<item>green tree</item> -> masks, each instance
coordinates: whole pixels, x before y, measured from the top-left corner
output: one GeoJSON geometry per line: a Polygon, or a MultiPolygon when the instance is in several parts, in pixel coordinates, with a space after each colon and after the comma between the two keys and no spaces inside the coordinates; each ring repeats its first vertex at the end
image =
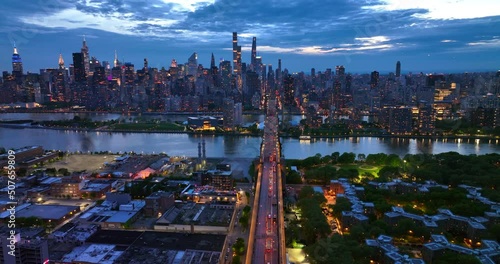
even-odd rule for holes
{"type": "Polygon", "coordinates": [[[434,260],[433,259],[433,263],[440,264],[458,263],[463,264],[479,264],[481,263],[475,256],[456,253],[457,252],[446,251],[446,252],[439,256],[434,260]]]}
{"type": "Polygon", "coordinates": [[[232,264],[241,264],[241,260],[240,256],[234,256],[232,260],[232,264]]]}
{"type": "Polygon", "coordinates": [[[349,152],[345,152],[339,157],[338,162],[342,164],[347,164],[354,163],[356,157],[355,153],[349,152]]]}
{"type": "Polygon", "coordinates": [[[332,210],[333,210],[333,214],[336,218],[340,219],[342,214],[342,211],[348,211],[351,209],[351,205],[350,201],[346,198],[342,197],[340,197],[336,199],[336,201],[335,205],[331,206],[332,210]]]}
{"type": "Polygon", "coordinates": [[[245,251],[245,243],[243,238],[237,238],[235,242],[232,247],[233,251],[237,256],[241,256],[245,251]]]}
{"type": "Polygon", "coordinates": [[[286,179],[286,183],[289,184],[302,184],[302,178],[300,174],[298,172],[294,171],[290,171],[287,175],[286,179]]]}
{"type": "Polygon", "coordinates": [[[249,220],[249,216],[247,214],[243,214],[239,219],[238,221],[241,225],[243,229],[247,229],[248,227],[249,220]]]}

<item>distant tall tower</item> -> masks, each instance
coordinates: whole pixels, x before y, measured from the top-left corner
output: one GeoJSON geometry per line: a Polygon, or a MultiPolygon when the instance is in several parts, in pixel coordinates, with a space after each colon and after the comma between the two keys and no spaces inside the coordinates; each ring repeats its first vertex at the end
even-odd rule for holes
{"type": "Polygon", "coordinates": [[[65,68],[64,64],[64,60],[62,56],[62,54],[60,54],[59,57],[58,61],[59,69],[63,69],[65,68]]]}
{"type": "Polygon", "coordinates": [[[401,65],[400,61],[397,61],[396,66],[396,77],[400,77],[401,73],[401,65]]]}
{"type": "Polygon", "coordinates": [[[85,36],[83,36],[83,41],[82,45],[81,52],[83,55],[83,60],[85,72],[85,74],[89,74],[90,72],[90,65],[89,50],[88,45],[87,47],[85,36]]]}
{"type": "Polygon", "coordinates": [[[210,66],[212,70],[215,66],[216,68],[214,55],[212,52],[211,59],[211,63],[210,66]]]}
{"type": "Polygon", "coordinates": [[[73,67],[74,67],[73,71],[74,79],[75,82],[82,83],[86,81],[86,74],[84,66],[84,58],[83,53],[73,53],[73,67]]]}
{"type": "Polygon", "coordinates": [[[378,86],[379,80],[379,72],[375,71],[374,70],[371,74],[370,81],[371,87],[373,88],[378,86]]]}
{"type": "Polygon", "coordinates": [[[237,70],[237,37],[237,32],[233,32],[233,37],[232,41],[233,47],[232,51],[233,53],[233,67],[235,73],[237,70]]]}
{"type": "Polygon", "coordinates": [[[237,32],[233,32],[233,71],[236,76],[236,85],[239,91],[241,92],[242,88],[242,75],[241,77],[242,71],[241,50],[241,46],[238,45],[237,38],[237,32]]]}
{"type": "Polygon", "coordinates": [[[188,75],[196,76],[197,75],[198,65],[198,57],[196,52],[194,52],[188,59],[188,75]]]}
{"type": "Polygon", "coordinates": [[[114,67],[119,67],[119,62],[117,54],[117,52],[115,49],[114,63],[114,67]]]}
{"type": "Polygon", "coordinates": [[[252,43],[251,60],[251,67],[254,72],[257,65],[256,64],[256,58],[257,54],[256,47],[256,37],[253,37],[252,43]]]}
{"type": "Polygon", "coordinates": [[[14,44],[12,59],[12,63],[13,73],[19,74],[22,75],[23,73],[23,69],[22,60],[19,54],[16,46],[14,44]]]}
{"type": "Polygon", "coordinates": [[[144,70],[148,70],[148,62],[147,58],[144,58],[144,70]]]}

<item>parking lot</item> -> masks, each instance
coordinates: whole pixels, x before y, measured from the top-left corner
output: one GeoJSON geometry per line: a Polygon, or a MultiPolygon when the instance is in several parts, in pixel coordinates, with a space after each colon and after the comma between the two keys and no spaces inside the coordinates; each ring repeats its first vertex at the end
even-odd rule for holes
{"type": "Polygon", "coordinates": [[[98,172],[103,168],[104,162],[111,163],[114,159],[115,155],[79,154],[71,154],[73,155],[66,156],[61,160],[56,162],[44,165],[47,167],[53,167],[57,169],[63,168],[67,168],[70,172],[77,171],[81,171],[85,170],[88,172],[98,172]]]}

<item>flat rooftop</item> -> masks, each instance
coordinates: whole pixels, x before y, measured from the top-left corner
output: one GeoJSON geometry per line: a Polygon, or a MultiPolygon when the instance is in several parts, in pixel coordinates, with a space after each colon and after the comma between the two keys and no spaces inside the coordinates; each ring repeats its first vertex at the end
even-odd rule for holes
{"type": "Polygon", "coordinates": [[[123,253],[123,251],[117,251],[114,245],[90,244],[92,245],[79,247],[75,248],[72,252],[65,255],[63,260],[69,262],[86,263],[107,264],[111,264],[115,263],[115,260],[119,258],[123,253]]]}
{"type": "Polygon", "coordinates": [[[136,231],[112,230],[99,230],[94,235],[89,238],[88,243],[103,244],[114,244],[122,246],[132,246],[139,247],[160,248],[163,250],[177,250],[184,251],[189,249],[192,250],[215,251],[220,252],[222,249],[226,235],[194,234],[164,232],[136,231]]]}
{"type": "Polygon", "coordinates": [[[29,206],[23,210],[16,212],[16,217],[36,217],[40,218],[44,220],[54,220],[54,219],[58,220],[69,214],[71,212],[75,213],[79,211],[81,207],[77,206],[55,205],[41,205],[35,204],[30,206],[29,206]]]}

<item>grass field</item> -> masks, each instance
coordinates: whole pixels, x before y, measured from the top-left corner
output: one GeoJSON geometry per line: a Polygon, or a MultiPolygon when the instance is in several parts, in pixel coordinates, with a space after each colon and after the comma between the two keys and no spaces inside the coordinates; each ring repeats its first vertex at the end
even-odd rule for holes
{"type": "Polygon", "coordinates": [[[360,175],[363,175],[365,172],[370,173],[376,176],[377,176],[381,168],[380,167],[363,164],[362,165],[350,164],[348,165],[340,165],[340,168],[349,169],[357,169],[360,175]]]}

